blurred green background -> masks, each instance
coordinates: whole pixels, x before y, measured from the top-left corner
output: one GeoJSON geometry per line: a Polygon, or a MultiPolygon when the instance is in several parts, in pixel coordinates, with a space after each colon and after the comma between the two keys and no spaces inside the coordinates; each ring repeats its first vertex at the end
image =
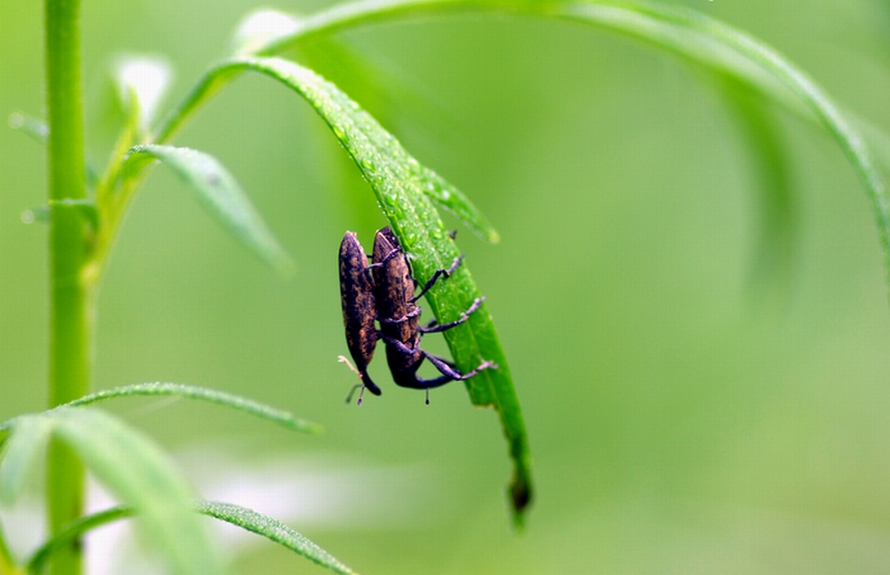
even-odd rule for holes
{"type": "MultiPolygon", "coordinates": [[[[177,453],[199,486],[234,485],[248,495],[274,476],[282,506],[259,509],[282,518],[361,573],[604,573],[873,573],[890,571],[890,312],[878,238],[865,193],[837,146],[814,128],[776,109],[795,184],[797,248],[785,287],[779,277],[767,297],[753,297],[751,276],[759,230],[756,179],[737,121],[706,72],[632,39],[584,26],[527,19],[464,16],[375,26],[342,34],[337,40],[371,64],[383,95],[360,89],[361,80],[314,48],[300,56],[374,112],[418,158],[456,184],[489,216],[503,240],[490,246],[463,229],[457,241],[490,308],[511,364],[535,459],[536,499],[524,534],[510,531],[504,491],[511,468],[495,412],[472,408],[460,383],[433,391],[428,408],[421,393],[394,387],[381,357],[370,368],[385,394],[348,407],[343,400],[355,379],[335,358],[344,352],[335,255],[345,229],[356,230],[367,248],[383,219],[345,154],[305,102],[267,79],[247,75],[210,103],[175,142],[213,153],[237,177],[300,267],[295,278],[282,281],[222,232],[172,174],[158,167],[132,208],[100,293],[95,377],[98,388],[148,381],[172,381],[218,388],[269,402],[326,426],[322,437],[294,436],[264,423],[203,404],[124,401],[109,407],[177,453]],[[303,509],[289,516],[290,497],[303,509]]],[[[686,2],[770,43],[807,71],[847,108],[883,127],[890,125],[890,8],[877,0],[789,2],[686,2]]],[[[45,201],[44,153],[39,145],[3,125],[0,136],[0,419],[43,408],[46,371],[46,228],[21,223],[21,213],[45,201]]],[[[109,67],[119,52],[165,55],[177,71],[170,105],[225,48],[234,25],[256,5],[245,1],[155,2],[85,2],[83,8],[85,73],[91,157],[101,166],[114,136],[109,67]]],[[[0,10],[0,112],[42,114],[41,3],[2,2],[0,10]]],[[[315,565],[258,540],[231,557],[238,573],[321,572],[315,565]]],[[[309,11],[325,4],[294,1],[275,4],[284,11],[309,11]]],[[[440,336],[430,336],[424,345],[444,352],[440,336]]]]}

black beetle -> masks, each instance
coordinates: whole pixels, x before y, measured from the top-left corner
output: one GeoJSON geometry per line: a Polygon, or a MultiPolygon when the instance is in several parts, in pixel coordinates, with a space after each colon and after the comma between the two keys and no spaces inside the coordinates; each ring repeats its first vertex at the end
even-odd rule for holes
{"type": "Polygon", "coordinates": [[[452,381],[468,379],[483,369],[496,367],[492,362],[486,361],[470,372],[461,374],[453,363],[420,349],[420,338],[422,333],[441,332],[467,321],[469,315],[479,308],[484,298],[477,298],[458,320],[438,325],[435,321],[424,327],[419,326],[418,321],[422,309],[414,303],[431,288],[438,279],[449,276],[461,263],[462,258],[456,258],[448,270],[438,270],[415,296],[416,287],[407,258],[398,240],[389,227],[385,227],[377,232],[374,242],[372,272],[374,280],[377,314],[381,327],[377,335],[386,343],[387,361],[395,383],[403,387],[427,390],[427,404],[429,389],[443,385],[452,381]],[[421,379],[416,374],[424,359],[428,359],[442,375],[432,379],[421,379]]]}
{"type": "MultiPolygon", "coordinates": [[[[365,252],[358,241],[355,233],[347,231],[341,243],[339,257],[339,267],[342,309],[347,343],[350,353],[355,363],[355,369],[362,382],[358,387],[366,388],[376,395],[382,394],[380,388],[372,381],[367,372],[367,367],[373,356],[378,338],[375,322],[377,315],[375,296],[370,270],[365,252]]],[[[351,399],[351,392],[346,402],[351,399]]]]}

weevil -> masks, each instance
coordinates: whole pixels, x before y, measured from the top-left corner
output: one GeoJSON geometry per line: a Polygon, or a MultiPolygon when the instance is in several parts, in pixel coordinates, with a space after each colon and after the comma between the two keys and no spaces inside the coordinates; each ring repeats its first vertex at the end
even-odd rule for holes
{"type": "Polygon", "coordinates": [[[383,227],[375,236],[371,270],[375,290],[377,317],[381,327],[376,337],[384,340],[386,347],[387,362],[396,384],[403,387],[427,390],[426,404],[429,404],[429,389],[443,385],[452,381],[468,379],[483,369],[497,367],[487,360],[468,373],[462,375],[452,362],[429,353],[420,348],[420,338],[423,333],[441,332],[454,327],[468,320],[470,315],[480,307],[484,298],[477,298],[470,307],[456,320],[439,325],[434,321],[424,327],[419,325],[421,309],[416,303],[440,278],[450,276],[461,263],[462,258],[455,258],[450,268],[437,270],[415,296],[416,286],[408,260],[398,240],[389,227],[383,227]],[[434,379],[419,379],[417,372],[425,358],[442,374],[434,379]]]}
{"type": "MultiPolygon", "coordinates": [[[[381,395],[381,390],[371,379],[367,372],[367,367],[373,357],[378,338],[378,332],[375,326],[377,315],[376,299],[372,281],[371,270],[367,257],[355,233],[347,231],[340,245],[339,260],[339,267],[342,309],[347,345],[355,365],[355,370],[362,382],[352,389],[362,388],[358,402],[361,403],[361,396],[366,388],[375,395],[381,395]]],[[[351,391],[346,402],[351,400],[351,391]]]]}

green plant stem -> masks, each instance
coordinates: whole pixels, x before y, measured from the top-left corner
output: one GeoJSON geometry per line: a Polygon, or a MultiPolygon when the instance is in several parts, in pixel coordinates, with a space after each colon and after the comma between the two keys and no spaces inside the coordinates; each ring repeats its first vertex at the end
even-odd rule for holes
{"type": "MultiPolygon", "coordinates": [[[[49,200],[52,207],[50,229],[50,291],[49,406],[54,407],[88,393],[91,363],[93,282],[85,279],[82,273],[89,249],[87,222],[77,211],[59,202],[86,199],[83,105],[79,16],[79,0],[45,0],[45,54],[48,126],[48,166],[49,200]]],[[[55,442],[49,448],[47,474],[47,505],[50,531],[54,532],[82,515],[84,487],[84,468],[69,449],[55,442]]],[[[79,575],[83,570],[80,540],[75,540],[53,558],[50,573],[57,575],[79,575]]]]}

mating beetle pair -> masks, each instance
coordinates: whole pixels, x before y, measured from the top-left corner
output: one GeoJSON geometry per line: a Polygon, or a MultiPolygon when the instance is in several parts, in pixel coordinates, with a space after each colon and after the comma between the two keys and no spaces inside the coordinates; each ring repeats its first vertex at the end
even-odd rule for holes
{"type": "MultiPolygon", "coordinates": [[[[456,258],[450,268],[437,270],[416,296],[416,287],[407,258],[391,228],[385,227],[376,233],[371,265],[354,232],[346,232],[340,246],[339,261],[342,306],[347,344],[361,382],[352,389],[360,388],[359,405],[365,388],[375,395],[381,395],[381,389],[368,377],[367,368],[373,356],[378,339],[382,339],[386,345],[387,361],[395,383],[403,387],[426,390],[429,404],[429,389],[457,380],[468,379],[483,369],[497,367],[487,360],[470,372],[462,375],[453,363],[420,349],[420,338],[423,333],[441,332],[465,322],[481,305],[483,298],[479,298],[456,320],[440,325],[434,320],[425,326],[418,325],[421,308],[415,304],[440,278],[447,278],[460,264],[463,258],[456,258]],[[442,374],[437,378],[423,379],[416,374],[425,358],[442,374]],[[380,329],[375,328],[375,320],[380,323],[380,329]]],[[[352,391],[346,401],[351,399],[352,391]]]]}

